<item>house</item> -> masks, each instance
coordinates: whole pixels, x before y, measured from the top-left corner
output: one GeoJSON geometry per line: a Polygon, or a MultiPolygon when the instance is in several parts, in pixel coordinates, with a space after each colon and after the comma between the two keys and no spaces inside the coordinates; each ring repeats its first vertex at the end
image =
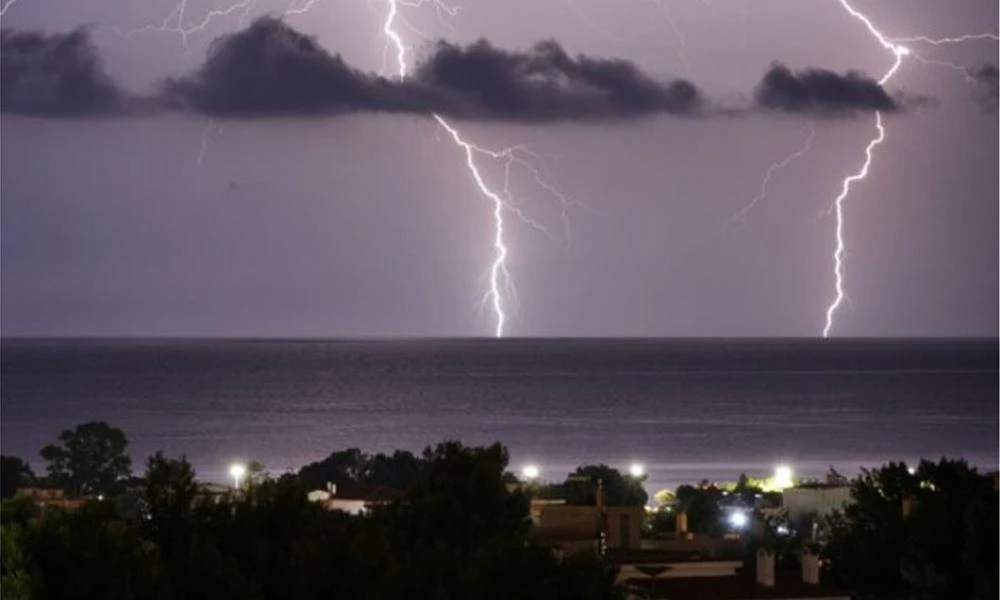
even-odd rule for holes
{"type": "Polygon", "coordinates": [[[74,498],[66,497],[63,490],[55,488],[29,487],[16,489],[15,498],[29,498],[40,508],[52,506],[61,508],[67,510],[76,510],[80,508],[88,502],[89,498],[74,498]]]}
{"type": "Polygon", "coordinates": [[[610,549],[631,549],[639,547],[641,528],[645,509],[641,506],[605,506],[603,489],[598,486],[596,506],[576,506],[566,505],[564,500],[532,500],[530,510],[533,522],[532,535],[535,541],[558,549],[565,554],[588,552],[603,554],[610,549]]]}
{"type": "Polygon", "coordinates": [[[806,484],[786,489],[783,493],[782,506],[789,518],[795,520],[807,516],[818,518],[826,517],[851,502],[851,487],[847,485],[815,483],[806,484]]]}
{"type": "Polygon", "coordinates": [[[820,583],[818,557],[808,553],[803,556],[801,574],[775,571],[774,555],[762,550],[757,555],[756,574],[742,572],[741,561],[699,560],[689,557],[666,554],[655,556],[648,553],[623,554],[616,557],[609,553],[609,561],[619,567],[619,577],[634,595],[675,600],[699,600],[703,599],[724,600],[794,600],[807,599],[830,600],[850,600],[850,593],[820,583]]]}
{"type": "Polygon", "coordinates": [[[406,495],[402,491],[380,485],[356,484],[341,486],[329,483],[326,490],[316,490],[309,492],[307,497],[311,501],[320,503],[328,510],[339,510],[353,514],[363,514],[377,506],[385,506],[402,499],[406,495]]]}

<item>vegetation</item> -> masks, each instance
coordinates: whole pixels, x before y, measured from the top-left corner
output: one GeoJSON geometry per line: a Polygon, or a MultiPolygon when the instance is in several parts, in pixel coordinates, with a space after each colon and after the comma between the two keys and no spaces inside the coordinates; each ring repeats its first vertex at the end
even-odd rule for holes
{"type": "Polygon", "coordinates": [[[35,482],[35,476],[28,464],[18,457],[8,456],[0,456],[0,498],[7,499],[14,496],[18,488],[30,486],[35,482]]]}
{"type": "Polygon", "coordinates": [[[300,469],[299,478],[312,489],[325,489],[327,482],[338,486],[359,483],[385,486],[396,489],[407,489],[415,482],[422,463],[420,459],[409,451],[397,450],[391,454],[381,454],[369,455],[356,448],[351,448],[346,450],[332,453],[324,460],[308,464],[300,469]]]}
{"type": "Polygon", "coordinates": [[[595,505],[598,485],[602,486],[604,493],[604,501],[607,506],[644,506],[649,498],[643,486],[647,476],[637,477],[623,474],[618,470],[603,464],[581,466],[568,475],[563,483],[551,484],[538,486],[537,495],[542,498],[564,498],[569,505],[595,505]]]}
{"type": "MultiPolygon", "coordinates": [[[[450,441],[425,450],[419,457],[407,451],[370,455],[351,448],[277,479],[268,478],[261,464],[251,465],[244,489],[213,496],[197,484],[195,472],[185,458],[149,457],[143,478],[131,480],[125,433],[104,423],[87,423],[61,433],[58,443],[44,448],[50,480],[73,495],[88,494],[92,500],[78,511],[36,506],[30,498],[6,499],[0,512],[0,582],[4,598],[153,598],[387,598],[618,598],[613,571],[591,557],[563,560],[530,540],[529,495],[559,496],[574,504],[594,504],[599,480],[608,505],[642,506],[647,501],[642,478],[629,477],[606,465],[581,466],[560,484],[512,486],[507,450],[501,444],[474,448],[450,441]],[[307,500],[307,492],[327,484],[376,484],[406,491],[402,500],[356,517],[307,500]]],[[[998,598],[998,496],[994,478],[981,475],[962,461],[923,462],[913,473],[898,462],[864,473],[852,483],[853,503],[826,520],[818,548],[826,564],[825,578],[861,598],[896,599],[998,598]]],[[[726,526],[723,516],[728,508],[750,508],[775,501],[759,482],[743,477],[732,485],[682,485],[673,493],[657,493],[657,500],[667,508],[648,524],[651,534],[672,529],[676,512],[687,512],[689,531],[719,534],[726,526]]],[[[759,516],[742,540],[748,566],[757,547],[774,550],[781,568],[794,568],[807,541],[796,535],[812,532],[806,524],[772,522],[759,516]]],[[[24,460],[4,456],[2,465],[4,498],[36,480],[24,460]]]]}
{"type": "Polygon", "coordinates": [[[56,485],[79,495],[109,494],[118,490],[131,473],[131,459],[127,452],[128,441],[124,432],[103,422],[90,422],[79,425],[74,429],[62,431],[58,439],[58,443],[49,445],[41,450],[41,457],[48,462],[47,468],[48,476],[56,485]]]}
{"type": "MultiPolygon", "coordinates": [[[[276,480],[265,478],[245,490],[214,498],[199,491],[191,465],[182,457],[174,460],[159,453],[149,458],[137,501],[125,512],[115,500],[93,501],[77,512],[49,509],[39,515],[25,498],[5,502],[2,513],[2,584],[5,598],[102,598],[106,599],[235,598],[473,598],[600,599],[621,597],[612,571],[591,558],[559,561],[551,551],[531,543],[527,495],[507,487],[508,451],[498,444],[479,449],[451,441],[426,450],[411,475],[405,500],[361,516],[328,510],[306,498],[313,486],[302,477],[288,474],[276,480]]],[[[350,481],[386,481],[370,473],[400,473],[402,469],[371,466],[379,460],[350,451],[332,455],[350,481]]],[[[394,466],[411,464],[411,459],[399,453],[385,457],[394,466]]]]}
{"type": "Polygon", "coordinates": [[[879,469],[864,472],[852,485],[853,503],[829,519],[827,539],[822,554],[831,564],[830,576],[838,583],[856,592],[859,598],[902,599],[998,598],[998,562],[998,497],[993,478],[982,475],[962,461],[942,460],[936,463],[924,461],[911,474],[903,463],[891,463],[879,469]]]}

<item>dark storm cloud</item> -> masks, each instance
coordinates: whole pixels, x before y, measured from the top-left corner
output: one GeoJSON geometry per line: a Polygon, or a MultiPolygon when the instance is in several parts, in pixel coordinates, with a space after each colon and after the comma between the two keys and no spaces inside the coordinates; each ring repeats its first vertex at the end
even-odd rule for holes
{"type": "Polygon", "coordinates": [[[647,76],[631,62],[613,59],[597,59],[585,56],[571,57],[554,41],[541,42],[528,52],[511,52],[495,48],[488,41],[483,40],[464,48],[444,42],[438,43],[432,55],[417,67],[415,77],[419,83],[435,90],[442,90],[448,98],[458,99],[462,107],[474,116],[520,119],[546,119],[630,116],[658,112],[688,114],[697,110],[701,103],[700,94],[694,84],[679,80],[667,85],[647,76]]]}
{"type": "MultiPolygon", "coordinates": [[[[301,34],[277,18],[262,17],[243,30],[216,38],[203,65],[191,75],[165,81],[154,96],[139,98],[123,93],[105,72],[86,29],[58,35],[3,30],[2,65],[2,111],[38,114],[86,115],[172,109],[187,110],[219,116],[269,116],[351,112],[438,113],[452,117],[478,120],[539,121],[623,119],[658,113],[692,116],[719,114],[739,115],[758,110],[842,116],[873,110],[892,111],[903,106],[872,79],[854,72],[843,75],[817,68],[795,72],[776,62],[757,87],[753,107],[725,109],[707,102],[693,84],[684,80],[658,82],[629,61],[569,55],[556,41],[543,41],[527,51],[500,50],[484,39],[465,47],[440,41],[403,82],[355,69],[338,55],[330,53],[312,37],[301,34]]],[[[990,90],[996,106],[996,67],[989,67],[975,75],[990,90]]]]}
{"type": "Polygon", "coordinates": [[[787,112],[808,113],[825,116],[848,116],[863,111],[893,111],[901,108],[900,104],[890,96],[877,81],[857,72],[849,72],[843,75],[825,69],[808,69],[796,72],[779,63],[774,63],[765,75],[755,91],[755,100],[758,107],[768,110],[787,112]]]}
{"type": "Polygon", "coordinates": [[[167,81],[164,86],[164,97],[168,103],[208,113],[241,115],[290,114],[358,110],[383,111],[421,111],[431,102],[426,95],[416,90],[352,68],[338,55],[331,55],[312,38],[301,34],[275,18],[260,18],[244,30],[217,38],[209,49],[207,60],[199,70],[189,77],[167,81]]]}
{"type": "Polygon", "coordinates": [[[48,35],[38,32],[19,32],[6,29],[0,31],[0,111],[25,114],[74,116],[112,113],[122,109],[124,97],[119,88],[105,72],[87,29],[81,28],[69,33],[48,35]]]}
{"type": "Polygon", "coordinates": [[[395,81],[353,69],[338,55],[331,55],[314,40],[274,18],[261,18],[242,31],[218,38],[213,44],[206,62],[193,76],[166,82],[164,95],[171,103],[214,114],[257,115],[350,111],[432,112],[473,119],[494,119],[527,121],[627,117],[659,112],[690,114],[700,106],[700,95],[694,86],[684,80],[667,84],[653,80],[628,61],[570,57],[555,41],[542,42],[528,52],[505,52],[482,40],[465,48],[441,42],[406,81],[395,81]]]}
{"type": "Polygon", "coordinates": [[[978,85],[978,100],[985,111],[990,112],[996,112],[998,108],[998,95],[1000,95],[1000,84],[998,81],[1000,74],[996,65],[989,64],[971,73],[978,85]]]}

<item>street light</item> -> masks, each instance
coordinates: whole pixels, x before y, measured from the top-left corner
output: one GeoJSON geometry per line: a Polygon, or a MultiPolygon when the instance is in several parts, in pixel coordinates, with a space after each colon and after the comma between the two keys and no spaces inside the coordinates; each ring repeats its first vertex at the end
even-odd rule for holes
{"type": "Polygon", "coordinates": [[[747,526],[748,521],[748,517],[744,512],[740,511],[733,511],[729,516],[729,522],[734,528],[738,529],[742,529],[747,526]]]}
{"type": "Polygon", "coordinates": [[[793,487],[793,472],[790,466],[784,465],[780,465],[775,468],[773,482],[774,487],[779,490],[783,490],[787,488],[793,487]]]}
{"type": "Polygon", "coordinates": [[[246,473],[246,468],[243,464],[239,463],[235,463],[230,466],[229,473],[234,481],[234,489],[239,490],[240,486],[240,482],[246,473]]]}
{"type": "Polygon", "coordinates": [[[533,464],[527,464],[522,469],[522,474],[526,480],[533,480],[538,478],[540,474],[539,468],[533,464]]]}
{"type": "Polygon", "coordinates": [[[631,476],[637,478],[642,477],[645,473],[645,469],[643,465],[638,463],[632,463],[629,468],[629,472],[631,476]]]}

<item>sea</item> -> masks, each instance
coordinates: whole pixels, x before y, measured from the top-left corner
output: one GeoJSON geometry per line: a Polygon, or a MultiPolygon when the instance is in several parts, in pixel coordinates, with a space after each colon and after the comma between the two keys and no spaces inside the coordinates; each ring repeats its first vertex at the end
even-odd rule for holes
{"type": "Polygon", "coordinates": [[[846,475],[893,460],[963,458],[986,471],[998,466],[998,340],[525,339],[319,340],[48,340],[4,339],[0,345],[0,449],[28,460],[38,473],[45,470],[38,451],[75,424],[101,419],[126,431],[137,473],[155,450],[189,459],[204,481],[224,481],[229,463],[256,459],[278,474],[352,446],[371,452],[401,448],[415,451],[447,439],[478,445],[498,441],[509,447],[512,470],[537,464],[543,479],[558,480],[580,463],[602,463],[624,469],[634,462],[646,467],[649,492],[687,482],[734,479],[742,472],[763,477],[778,464],[788,464],[801,476],[820,477],[833,467],[846,475]]]}

